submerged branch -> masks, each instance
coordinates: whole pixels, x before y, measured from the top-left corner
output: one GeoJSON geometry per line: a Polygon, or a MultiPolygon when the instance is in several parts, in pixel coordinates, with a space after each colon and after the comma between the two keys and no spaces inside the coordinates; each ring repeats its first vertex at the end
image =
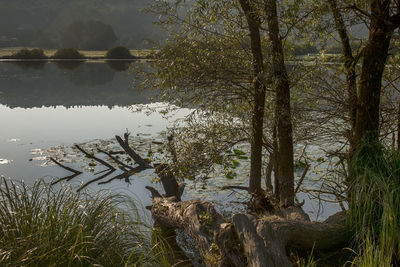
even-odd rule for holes
{"type": "Polygon", "coordinates": [[[99,158],[98,158],[92,154],[91,154],[87,152],[82,148],[78,145],[76,143],[75,147],[89,158],[94,160],[107,167],[111,170],[115,170],[115,168],[111,165],[105,161],[99,158]]]}

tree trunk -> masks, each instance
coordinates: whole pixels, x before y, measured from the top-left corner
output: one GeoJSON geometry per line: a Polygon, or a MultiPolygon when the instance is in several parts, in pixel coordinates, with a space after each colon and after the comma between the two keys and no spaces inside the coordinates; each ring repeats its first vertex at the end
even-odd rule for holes
{"type": "Polygon", "coordinates": [[[267,192],[272,193],[273,191],[272,181],[271,176],[272,178],[272,172],[274,165],[274,157],[275,157],[273,153],[270,153],[270,154],[266,169],[265,180],[266,188],[267,192]]]}
{"type": "Polygon", "coordinates": [[[347,29],[342,16],[337,6],[337,0],[328,0],[329,5],[334,18],[336,29],[338,33],[341,40],[342,47],[342,51],[344,58],[344,66],[346,74],[346,78],[348,99],[347,102],[350,121],[351,129],[348,138],[350,146],[349,155],[351,155],[354,150],[354,135],[356,123],[357,105],[357,80],[356,69],[355,69],[357,62],[353,55],[349,37],[347,31],[347,29]]]}
{"type": "Polygon", "coordinates": [[[398,117],[397,132],[397,150],[400,151],[400,102],[399,100],[398,107],[398,117]]]}
{"type": "Polygon", "coordinates": [[[282,41],[280,35],[279,24],[278,20],[276,0],[265,0],[265,5],[267,16],[268,29],[272,47],[272,53],[273,73],[277,83],[276,94],[276,115],[279,147],[278,162],[278,166],[280,190],[280,197],[281,205],[286,207],[294,205],[294,166],[293,146],[292,125],[290,99],[290,85],[285,63],[282,41]]]}
{"type": "Polygon", "coordinates": [[[249,186],[249,192],[258,194],[261,190],[262,162],[263,127],[265,104],[266,88],[263,82],[264,67],[263,66],[263,58],[261,46],[260,29],[259,31],[260,23],[259,18],[256,11],[252,5],[252,1],[248,0],[239,0],[241,7],[246,17],[250,34],[251,46],[251,51],[253,58],[254,94],[253,92],[254,100],[252,119],[251,153],[250,179],[249,186]]]}
{"type": "Polygon", "coordinates": [[[276,199],[280,199],[280,189],[279,182],[280,180],[278,171],[278,167],[279,163],[278,160],[279,150],[277,136],[277,128],[276,123],[277,125],[276,118],[274,122],[273,135],[273,158],[274,156],[273,160],[274,166],[273,164],[274,174],[274,194],[276,198],[276,199]]]}
{"type": "Polygon", "coordinates": [[[356,147],[365,141],[373,143],[379,141],[379,112],[381,92],[382,77],[388,55],[388,50],[393,33],[393,29],[384,23],[389,17],[389,8],[385,8],[378,0],[375,0],[370,2],[371,16],[371,20],[368,40],[363,52],[363,56],[362,69],[359,84],[358,105],[356,117],[355,138],[356,147]]]}

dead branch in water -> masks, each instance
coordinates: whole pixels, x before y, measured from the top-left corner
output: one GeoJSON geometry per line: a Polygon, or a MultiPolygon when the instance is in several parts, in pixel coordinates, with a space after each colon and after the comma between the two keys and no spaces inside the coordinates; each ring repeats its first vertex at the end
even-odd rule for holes
{"type": "Polygon", "coordinates": [[[50,184],[53,185],[54,185],[62,181],[67,180],[65,181],[69,181],[71,180],[77,176],[78,176],[83,173],[82,172],[69,167],[62,164],[53,158],[52,157],[48,158],[57,165],[65,169],[66,170],[71,172],[74,173],[74,174],[61,178],[57,180],[50,184]]]}
{"type": "Polygon", "coordinates": [[[124,141],[119,135],[115,136],[116,139],[120,145],[129,156],[138,164],[142,166],[147,166],[145,167],[151,168],[151,167],[148,161],[145,160],[130,147],[128,140],[130,134],[129,133],[125,133],[124,136],[124,141]]]}
{"type": "Polygon", "coordinates": [[[120,169],[126,172],[129,170],[131,170],[131,172],[134,168],[124,163],[115,157],[113,156],[111,152],[107,152],[103,150],[99,149],[98,150],[98,151],[105,154],[109,157],[115,162],[119,165],[120,169]]]}
{"type": "Polygon", "coordinates": [[[57,165],[69,171],[74,173],[75,174],[80,175],[78,174],[82,174],[82,172],[69,167],[62,164],[53,158],[51,156],[49,159],[57,165]]]}
{"type": "MultiPolygon", "coordinates": [[[[129,133],[124,133],[124,140],[120,137],[116,135],[116,139],[121,146],[125,151],[111,152],[107,152],[101,149],[97,151],[106,155],[112,160],[116,163],[123,172],[117,175],[106,181],[101,182],[97,183],[100,185],[109,183],[115,180],[125,180],[125,182],[130,183],[129,177],[143,171],[147,169],[153,168],[148,161],[144,159],[132,149],[129,145],[128,141],[129,133]],[[139,166],[134,167],[130,166],[112,155],[124,153],[129,155],[139,166]]],[[[75,147],[87,157],[96,161],[108,168],[94,174],[97,175],[106,172],[106,173],[98,177],[92,179],[81,186],[78,190],[79,191],[83,189],[89,185],[93,183],[101,180],[109,176],[117,170],[109,163],[104,160],[97,157],[93,154],[89,153],[84,149],[80,146],[76,144],[75,147]]],[[[60,182],[64,180],[68,181],[80,174],[82,174],[82,172],[75,170],[60,163],[54,159],[50,158],[54,163],[63,168],[74,173],[74,175],[69,176],[59,179],[51,184],[53,185],[60,182]]]]}
{"type": "Polygon", "coordinates": [[[93,154],[91,154],[87,152],[82,148],[78,145],[77,144],[74,146],[89,158],[94,160],[107,167],[108,167],[109,170],[115,170],[115,168],[111,165],[105,161],[99,158],[98,158],[93,154]]]}
{"type": "Polygon", "coordinates": [[[106,177],[113,173],[116,170],[114,169],[115,170],[110,170],[105,174],[99,177],[93,179],[89,181],[83,185],[77,190],[79,192],[80,191],[89,185],[106,177]]]}

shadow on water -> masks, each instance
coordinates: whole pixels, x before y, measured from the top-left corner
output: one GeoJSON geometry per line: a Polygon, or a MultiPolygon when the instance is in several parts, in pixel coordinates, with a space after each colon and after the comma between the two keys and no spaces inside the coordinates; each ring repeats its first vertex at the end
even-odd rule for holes
{"type": "Polygon", "coordinates": [[[103,85],[109,83],[110,83],[114,80],[115,72],[109,68],[108,68],[106,64],[102,63],[90,63],[88,64],[84,64],[77,69],[69,73],[70,81],[74,84],[78,86],[86,86],[91,87],[99,85],[103,85]]]}
{"type": "Polygon", "coordinates": [[[124,72],[128,70],[131,65],[131,62],[123,61],[107,61],[106,64],[113,70],[117,72],[124,72]]]}
{"type": "Polygon", "coordinates": [[[55,61],[54,63],[59,69],[64,70],[72,70],[76,69],[84,63],[81,61],[55,61]]]}
{"type": "Polygon", "coordinates": [[[44,68],[47,63],[46,61],[15,61],[11,63],[16,65],[23,70],[29,70],[31,69],[36,70],[40,70],[44,68]]]}
{"type": "Polygon", "coordinates": [[[157,101],[158,91],[147,91],[139,90],[137,86],[140,82],[134,75],[129,75],[123,72],[117,72],[104,63],[95,63],[63,62],[43,64],[30,64],[31,62],[18,62],[18,64],[8,62],[0,63],[0,103],[11,108],[33,108],[63,106],[67,108],[77,106],[106,106],[110,107],[119,106],[129,106],[133,104],[147,104],[157,101]],[[23,68],[19,63],[29,63],[23,68]],[[73,64],[59,64],[60,63],[75,63],[73,64]]]}

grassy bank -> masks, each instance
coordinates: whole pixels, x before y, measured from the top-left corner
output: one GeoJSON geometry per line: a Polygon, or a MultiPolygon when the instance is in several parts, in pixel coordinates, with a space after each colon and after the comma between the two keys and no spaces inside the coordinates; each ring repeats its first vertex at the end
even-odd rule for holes
{"type": "Polygon", "coordinates": [[[0,190],[0,266],[161,266],[162,258],[154,252],[151,240],[150,228],[141,220],[137,209],[129,198],[119,195],[76,193],[68,186],[56,189],[42,182],[37,182],[31,187],[21,183],[16,183],[2,178],[0,190]],[[125,206],[121,210],[121,205],[125,206]]]}
{"type": "MultiPolygon", "coordinates": [[[[79,50],[79,52],[83,54],[86,58],[93,58],[104,59],[107,52],[107,50],[79,50]]],[[[0,58],[11,56],[13,54],[25,48],[31,49],[33,48],[25,47],[9,47],[7,48],[0,48],[0,58]]],[[[152,50],[130,50],[130,53],[134,56],[140,58],[144,58],[148,56],[152,53],[152,50]]],[[[43,49],[44,52],[47,57],[52,57],[50,56],[54,55],[57,50],[55,48],[54,50],[50,49],[43,49]]]]}

